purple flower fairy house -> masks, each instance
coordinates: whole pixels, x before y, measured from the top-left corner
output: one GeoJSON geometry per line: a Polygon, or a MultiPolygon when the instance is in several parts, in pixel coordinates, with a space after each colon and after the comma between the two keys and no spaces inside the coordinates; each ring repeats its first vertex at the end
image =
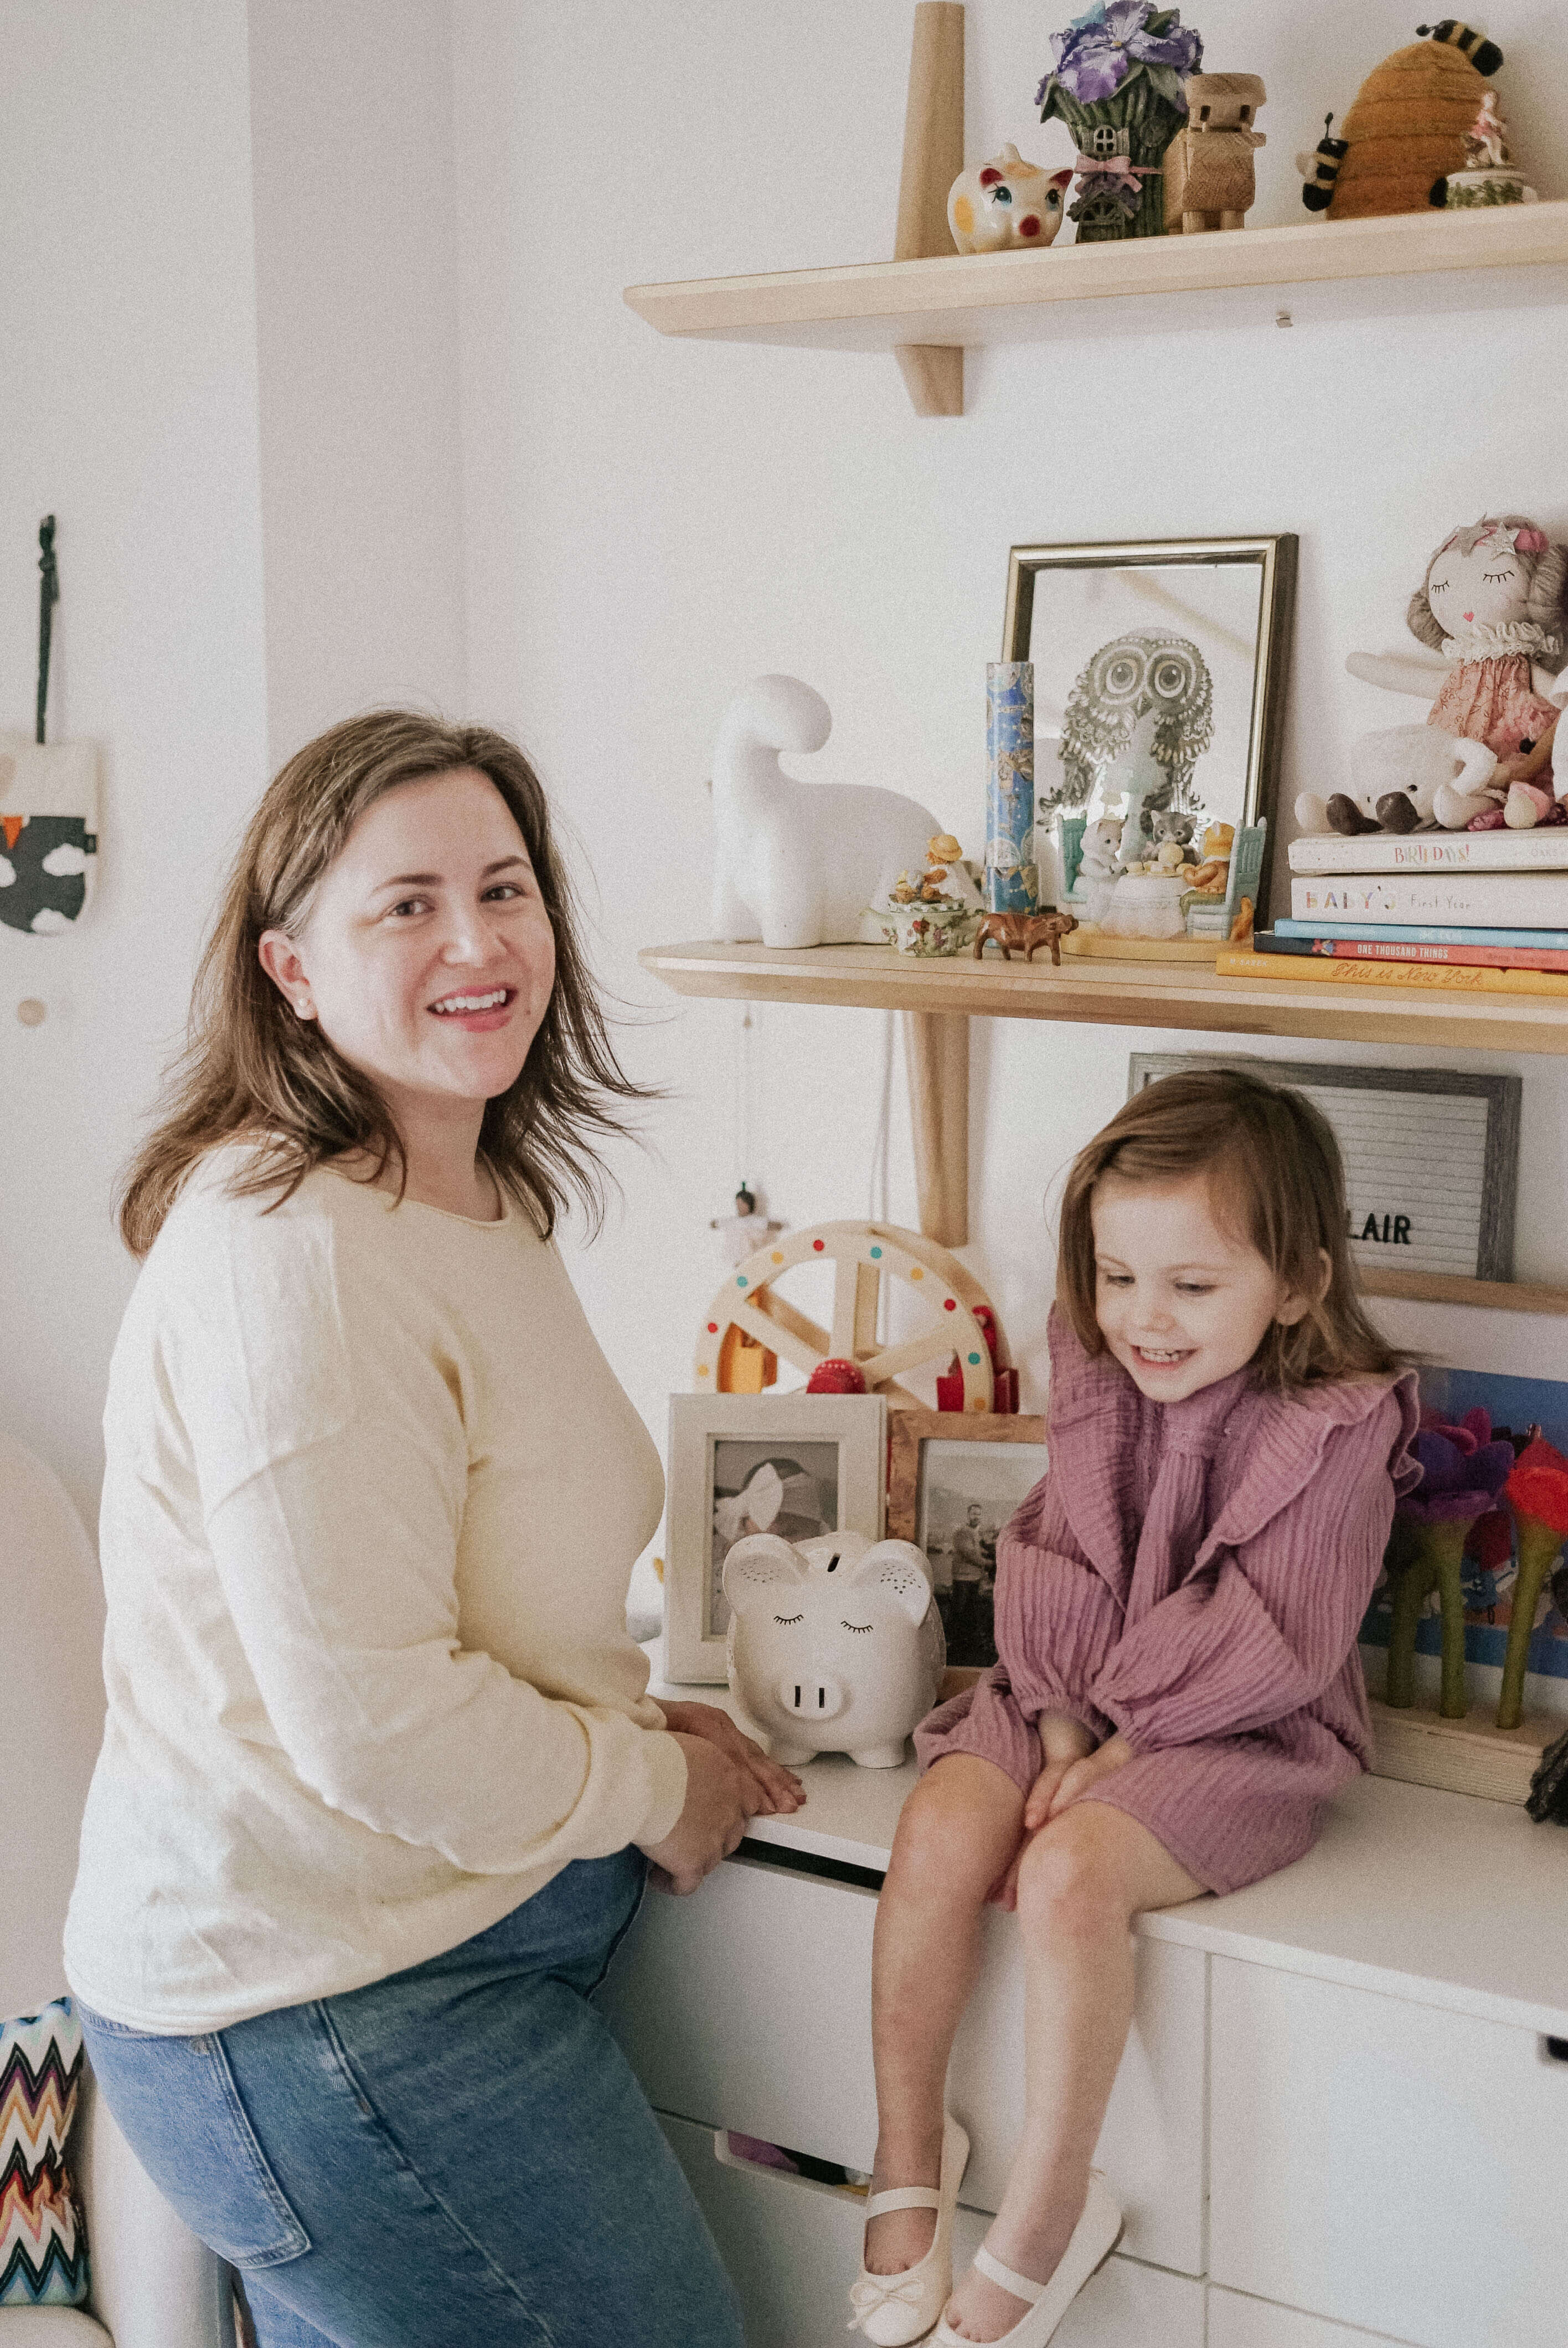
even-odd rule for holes
{"type": "Polygon", "coordinates": [[[1155,7],[1153,0],[1096,0],[1096,5],[1051,38],[1053,67],[1036,92],[1043,120],[1059,118],[1071,132],[1078,146],[1079,194],[1068,215],[1077,221],[1080,242],[1165,233],[1162,174],[1164,152],[1184,124],[1188,108],[1182,83],[1202,65],[1203,41],[1197,31],[1181,26],[1178,9],[1155,7]]]}

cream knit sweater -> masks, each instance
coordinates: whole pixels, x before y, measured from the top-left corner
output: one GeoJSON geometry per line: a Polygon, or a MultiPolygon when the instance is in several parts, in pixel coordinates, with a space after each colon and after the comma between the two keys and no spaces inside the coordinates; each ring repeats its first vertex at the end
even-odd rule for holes
{"type": "Polygon", "coordinates": [[[662,1485],[656,1451],[593,1339],[559,1256],[512,1207],[500,1223],[477,1223],[319,1171],[281,1209],[231,1195],[233,1150],[200,1167],[147,1260],[116,1345],[108,1395],[101,1553],[108,1603],[106,1739],[88,1799],[65,1950],[72,1990],[108,2018],[156,2033],[204,2033],[268,2010],[350,1990],[428,1959],[495,1923],[571,1862],[668,1834],[684,1802],[685,1761],[646,1691],[648,1666],[623,1627],[628,1572],[658,1523],[662,1485]]]}

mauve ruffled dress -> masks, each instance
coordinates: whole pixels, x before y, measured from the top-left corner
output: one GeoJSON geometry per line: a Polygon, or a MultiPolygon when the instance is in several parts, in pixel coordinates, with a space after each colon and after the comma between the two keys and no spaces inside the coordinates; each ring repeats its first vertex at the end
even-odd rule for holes
{"type": "Polygon", "coordinates": [[[1049,1470],[1011,1519],[999,1543],[996,1606],[997,1666],[922,1723],[915,1739],[922,1767],[957,1752],[992,1760],[1026,1790],[1042,1768],[1036,1723],[1042,1711],[1071,1713],[1101,1739],[1118,1730],[1136,1756],[1087,1796],[1138,1818],[1199,1881],[1214,1892],[1236,1889],[1285,1867],[1313,1846],[1328,1797],[1368,1766],[1371,1735],[1357,1635],[1380,1568],[1396,1497],[1420,1479],[1409,1447],[1419,1418],[1414,1374],[1277,1392],[1257,1387],[1249,1369],[1169,1406],[1149,1400],[1109,1354],[1091,1358],[1061,1314],[1051,1315],[1049,1470]]]}

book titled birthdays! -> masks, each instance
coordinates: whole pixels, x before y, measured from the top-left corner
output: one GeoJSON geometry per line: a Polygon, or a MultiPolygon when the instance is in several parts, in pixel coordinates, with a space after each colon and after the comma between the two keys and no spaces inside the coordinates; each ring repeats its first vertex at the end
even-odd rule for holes
{"type": "Polygon", "coordinates": [[[1216,956],[1217,976],[1454,993],[1568,997],[1568,972],[1357,960],[1317,957],[1271,956],[1250,950],[1225,950],[1216,956]]]}
{"type": "Polygon", "coordinates": [[[1568,928],[1568,872],[1481,872],[1446,870],[1438,871],[1294,878],[1291,884],[1291,917],[1306,926],[1317,922],[1495,927],[1517,930],[1568,928]]]}
{"type": "Polygon", "coordinates": [[[1259,953],[1378,962],[1400,962],[1430,964],[1568,971],[1568,947],[1430,943],[1385,939],[1284,935],[1270,932],[1256,934],[1252,942],[1259,953]]]}
{"type": "Polygon", "coordinates": [[[1294,874],[1317,875],[1491,871],[1568,871],[1568,824],[1553,823],[1541,828],[1515,830],[1505,828],[1481,832],[1432,829],[1402,834],[1379,833],[1348,838],[1336,834],[1302,836],[1289,843],[1288,866],[1294,874]]]}

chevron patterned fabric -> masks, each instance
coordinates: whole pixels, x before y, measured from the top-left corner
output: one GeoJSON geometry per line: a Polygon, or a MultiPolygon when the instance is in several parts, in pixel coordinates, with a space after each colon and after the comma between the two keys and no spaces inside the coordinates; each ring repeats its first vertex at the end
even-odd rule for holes
{"type": "Polygon", "coordinates": [[[67,1998],[52,2004],[35,2016],[0,2024],[0,2308],[83,2305],[87,2296],[87,2241],[81,2213],[66,2163],[67,2147],[77,2104],[83,2058],[81,2026],[67,1998]]]}

